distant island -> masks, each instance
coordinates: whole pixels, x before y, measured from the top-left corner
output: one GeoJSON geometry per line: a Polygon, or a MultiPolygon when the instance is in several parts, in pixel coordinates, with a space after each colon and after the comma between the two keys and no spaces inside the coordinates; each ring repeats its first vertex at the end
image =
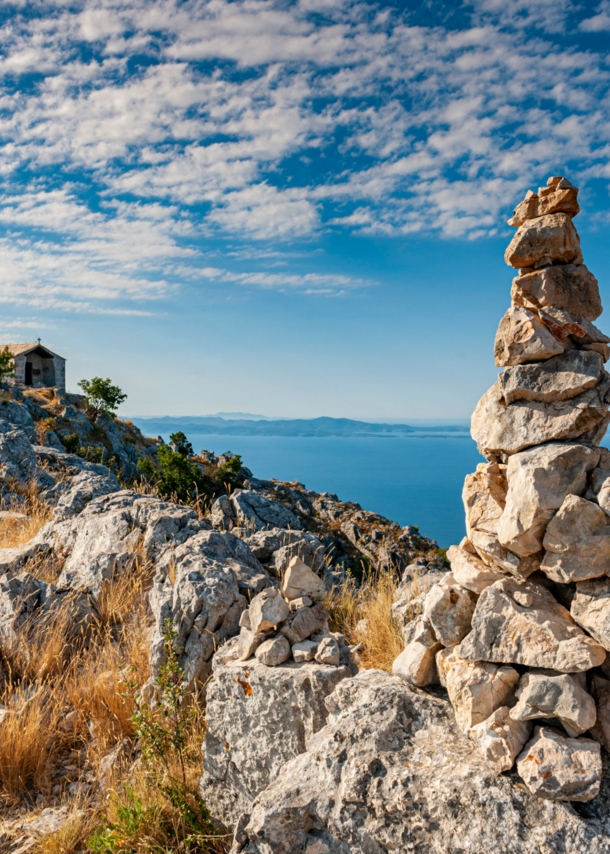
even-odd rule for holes
{"type": "Polygon", "coordinates": [[[191,416],[131,417],[132,421],[148,435],[159,434],[166,438],[171,433],[180,430],[188,435],[205,433],[217,435],[238,436],[317,437],[428,437],[442,438],[446,434],[454,438],[470,435],[467,423],[440,423],[423,426],[404,424],[372,423],[344,418],[321,417],[310,419],[269,419],[263,416],[244,417],[245,413],[229,413],[238,417],[204,416],[191,416]]]}

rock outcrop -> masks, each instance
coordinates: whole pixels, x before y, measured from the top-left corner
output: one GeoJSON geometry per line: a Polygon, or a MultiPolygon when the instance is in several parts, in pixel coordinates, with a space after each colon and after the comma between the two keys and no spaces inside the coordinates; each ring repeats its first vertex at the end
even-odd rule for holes
{"type": "Polygon", "coordinates": [[[472,434],[487,461],[465,480],[466,539],[448,550],[452,571],[427,592],[423,610],[412,630],[405,628],[405,649],[395,662],[394,673],[420,689],[439,682],[446,688],[460,729],[471,737],[492,770],[499,774],[515,766],[529,792],[549,800],[588,801],[597,797],[603,772],[599,744],[608,744],[608,696],[604,667],[610,647],[610,459],[599,446],[609,421],[610,379],[603,366],[609,355],[607,337],[591,324],[602,311],[596,279],[585,267],[572,217],[578,213],[577,189],[565,178],[553,177],[538,194],[528,193],[509,224],[519,227],[504,256],[508,264],[520,269],[511,289],[512,304],[501,321],[495,341],[495,363],[503,369],[496,383],[482,398],[472,417],[472,434]],[[530,741],[530,729],[536,721],[550,723],[537,727],[530,741]]]}

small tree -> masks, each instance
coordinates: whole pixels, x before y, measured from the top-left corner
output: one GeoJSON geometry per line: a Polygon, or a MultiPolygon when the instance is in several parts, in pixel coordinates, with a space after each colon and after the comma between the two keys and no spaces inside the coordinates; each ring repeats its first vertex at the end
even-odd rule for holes
{"type": "Polygon", "coordinates": [[[185,456],[193,456],[194,453],[192,444],[188,440],[186,434],[179,430],[178,432],[172,433],[169,438],[174,451],[185,456]]]}
{"type": "Polygon", "coordinates": [[[0,382],[2,382],[6,377],[13,376],[14,372],[14,359],[7,346],[0,352],[0,382]]]}
{"type": "Polygon", "coordinates": [[[109,378],[103,379],[95,376],[92,380],[82,380],[78,382],[78,386],[83,389],[85,396],[85,402],[88,416],[94,424],[102,412],[114,418],[116,409],[127,399],[127,395],[123,393],[119,387],[113,384],[109,378]]]}

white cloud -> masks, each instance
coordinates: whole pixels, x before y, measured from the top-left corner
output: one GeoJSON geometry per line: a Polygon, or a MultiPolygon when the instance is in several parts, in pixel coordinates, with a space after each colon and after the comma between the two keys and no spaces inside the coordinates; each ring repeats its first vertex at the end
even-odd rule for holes
{"type": "Polygon", "coordinates": [[[579,26],[582,31],[587,32],[606,32],[610,31],[610,2],[604,0],[596,10],[597,14],[581,21],[579,26]]]}

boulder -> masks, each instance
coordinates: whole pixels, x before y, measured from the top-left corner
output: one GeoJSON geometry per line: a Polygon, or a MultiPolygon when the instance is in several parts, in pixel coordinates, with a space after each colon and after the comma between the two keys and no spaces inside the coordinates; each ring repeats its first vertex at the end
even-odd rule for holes
{"type": "Polygon", "coordinates": [[[435,658],[442,645],[437,639],[434,631],[431,626],[422,616],[410,623],[409,639],[404,649],[394,661],[392,667],[393,674],[418,687],[424,687],[438,682],[438,676],[435,658]]]}
{"type": "Polygon", "coordinates": [[[536,313],[522,306],[511,306],[502,318],[497,331],[494,346],[495,365],[500,366],[520,365],[530,362],[535,362],[551,358],[564,352],[564,345],[554,337],[548,328],[540,319],[536,313]]]}
{"type": "Polygon", "coordinates": [[[544,537],[543,544],[546,553],[540,567],[550,579],[557,582],[564,583],[577,582],[604,576],[610,565],[610,519],[599,506],[576,495],[571,494],[566,496],[560,508],[548,524],[544,537]]]}
{"type": "Polygon", "coordinates": [[[201,793],[214,819],[229,827],[234,826],[241,814],[250,812],[252,802],[258,793],[274,781],[281,768],[286,762],[304,751],[315,733],[324,726],[328,715],[324,700],[351,671],[345,667],[331,667],[311,662],[299,664],[293,662],[274,667],[267,667],[254,659],[248,662],[214,666],[213,676],[207,686],[206,713],[207,730],[203,745],[203,774],[200,785],[201,793]]]}
{"type": "Polygon", "coordinates": [[[500,381],[496,382],[480,400],[473,414],[471,424],[471,435],[477,443],[480,453],[490,459],[506,454],[511,455],[530,447],[560,440],[565,441],[579,440],[596,444],[602,439],[610,418],[608,414],[608,397],[610,390],[610,383],[605,375],[596,387],[587,390],[570,399],[547,403],[541,401],[517,400],[507,406],[504,401],[500,381]]]}
{"type": "Polygon", "coordinates": [[[602,764],[599,744],[593,740],[581,738],[567,738],[558,731],[548,727],[537,727],[533,738],[526,746],[517,759],[517,770],[529,791],[539,797],[551,800],[585,802],[593,799],[598,795],[602,776],[602,764]]]}
{"type": "Polygon", "coordinates": [[[326,592],[324,581],[317,576],[299,557],[293,556],[290,560],[281,585],[282,596],[289,601],[308,596],[312,601],[318,602],[325,598],[326,592]]]}
{"type": "Polygon", "coordinates": [[[512,455],[509,459],[507,470],[508,489],[505,507],[498,523],[498,537],[501,544],[512,551],[524,557],[540,551],[547,525],[554,514],[561,506],[566,496],[570,494],[581,494],[585,490],[587,473],[596,467],[599,457],[599,450],[580,444],[551,443],[512,455]]]}
{"type": "Polygon", "coordinates": [[[525,221],[518,229],[506,250],[504,257],[507,265],[519,268],[539,265],[544,266],[554,263],[568,264],[572,263],[581,264],[583,259],[578,235],[569,214],[563,213],[553,213],[525,221]]]}
{"type": "Polygon", "coordinates": [[[249,628],[255,633],[263,632],[274,629],[288,617],[290,612],[288,606],[277,588],[268,587],[256,595],[252,600],[248,611],[249,617],[249,628]]]}
{"type": "Polygon", "coordinates": [[[465,479],[462,495],[466,516],[466,527],[467,535],[470,539],[472,531],[476,530],[496,534],[498,522],[505,506],[507,488],[506,473],[506,466],[495,462],[479,463],[475,473],[467,475],[465,479]]]}
{"type": "Polygon", "coordinates": [[[523,306],[532,311],[551,306],[565,310],[574,317],[594,320],[602,314],[602,307],[597,280],[584,264],[580,265],[570,264],[566,265],[547,266],[541,269],[513,279],[511,297],[514,304],[523,306]]]}
{"type": "Polygon", "coordinates": [[[583,632],[573,621],[568,611],[542,586],[529,581],[519,584],[510,578],[497,582],[484,590],[477,603],[472,621],[472,630],[458,647],[458,655],[467,660],[505,663],[547,668],[566,673],[585,671],[602,664],[606,656],[605,650],[583,632]]]}
{"type": "Polygon", "coordinates": [[[67,489],[61,495],[53,511],[53,518],[57,521],[63,521],[80,514],[93,499],[119,491],[120,487],[114,475],[110,472],[106,475],[97,474],[89,471],[82,471],[70,481],[67,489]]]}
{"type": "Polygon", "coordinates": [[[306,752],[287,762],[273,783],[259,795],[242,824],[234,850],[249,854],[327,854],[355,854],[359,852],[421,852],[427,854],[491,854],[550,854],[559,850],[564,854],[582,854],[585,850],[605,854],[610,850],[610,814],[606,790],[598,808],[592,803],[588,812],[577,812],[568,805],[536,799],[507,775],[498,776],[473,748],[471,740],[457,730],[450,707],[443,700],[409,689],[403,681],[379,671],[363,671],[354,679],[343,680],[327,700],[331,712],[326,726],[310,739],[306,752]]]}
{"type": "Polygon", "coordinates": [[[450,562],[452,575],[458,585],[476,594],[480,594],[486,587],[503,577],[502,572],[494,567],[490,567],[477,557],[465,549],[457,546],[451,546],[446,553],[450,562]]]}
{"type": "Polygon", "coordinates": [[[430,589],[425,601],[423,615],[424,619],[431,625],[439,641],[446,647],[457,643],[469,632],[475,605],[475,596],[455,582],[453,575],[449,573],[440,583],[430,589]]]}
{"type": "Polygon", "coordinates": [[[498,380],[504,401],[507,405],[519,400],[541,401],[547,403],[570,399],[597,385],[603,373],[603,359],[599,353],[581,350],[571,350],[542,362],[516,366],[507,368],[499,375],[498,380]]]}
{"type": "Polygon", "coordinates": [[[475,530],[471,533],[472,545],[483,562],[491,568],[495,567],[504,573],[508,573],[518,579],[523,579],[527,578],[539,569],[542,557],[542,552],[524,557],[519,556],[501,545],[497,535],[475,530]]]}
{"type": "Polygon", "coordinates": [[[443,683],[446,688],[455,713],[457,725],[464,733],[468,733],[475,726],[487,720],[494,711],[506,704],[519,680],[519,674],[514,668],[480,661],[476,662],[465,660],[460,656],[457,647],[437,652],[437,665],[439,672],[443,672],[443,683]]]}
{"type": "Polygon", "coordinates": [[[571,603],[570,612],[573,619],[581,626],[599,643],[610,652],[610,578],[601,578],[593,580],[584,581],[576,584],[576,593],[571,603]]]}
{"type": "Polygon", "coordinates": [[[553,213],[562,212],[574,216],[578,214],[580,209],[577,201],[578,189],[563,177],[553,176],[548,179],[547,186],[539,189],[538,193],[527,191],[524,201],[519,204],[515,210],[513,216],[507,223],[512,226],[518,227],[524,224],[527,220],[553,213]]]}
{"type": "Polygon", "coordinates": [[[497,774],[510,770],[513,766],[516,758],[529,738],[531,733],[532,725],[527,721],[515,720],[510,715],[510,710],[508,706],[502,706],[494,711],[485,721],[474,726],[469,734],[476,742],[478,748],[489,767],[497,774]]]}
{"type": "Polygon", "coordinates": [[[262,664],[267,666],[274,667],[284,663],[291,657],[291,648],[289,642],[282,634],[265,641],[256,649],[255,655],[257,660],[262,664]]]}
{"type": "Polygon", "coordinates": [[[33,447],[26,432],[20,429],[12,429],[10,424],[0,421],[0,481],[10,488],[14,483],[23,487],[32,486],[39,490],[47,488],[54,484],[54,478],[40,467],[33,447]]]}
{"type": "Polygon", "coordinates": [[[258,531],[267,527],[299,530],[303,527],[300,519],[288,508],[279,502],[273,501],[253,490],[237,490],[231,494],[231,503],[233,507],[236,525],[253,531],[258,531]]]}
{"type": "Polygon", "coordinates": [[[526,721],[541,718],[557,718],[571,737],[577,737],[591,728],[596,722],[596,709],[595,702],[579,683],[578,679],[571,675],[549,671],[531,671],[523,674],[516,692],[517,703],[510,711],[511,718],[517,721],[526,721]]]}

